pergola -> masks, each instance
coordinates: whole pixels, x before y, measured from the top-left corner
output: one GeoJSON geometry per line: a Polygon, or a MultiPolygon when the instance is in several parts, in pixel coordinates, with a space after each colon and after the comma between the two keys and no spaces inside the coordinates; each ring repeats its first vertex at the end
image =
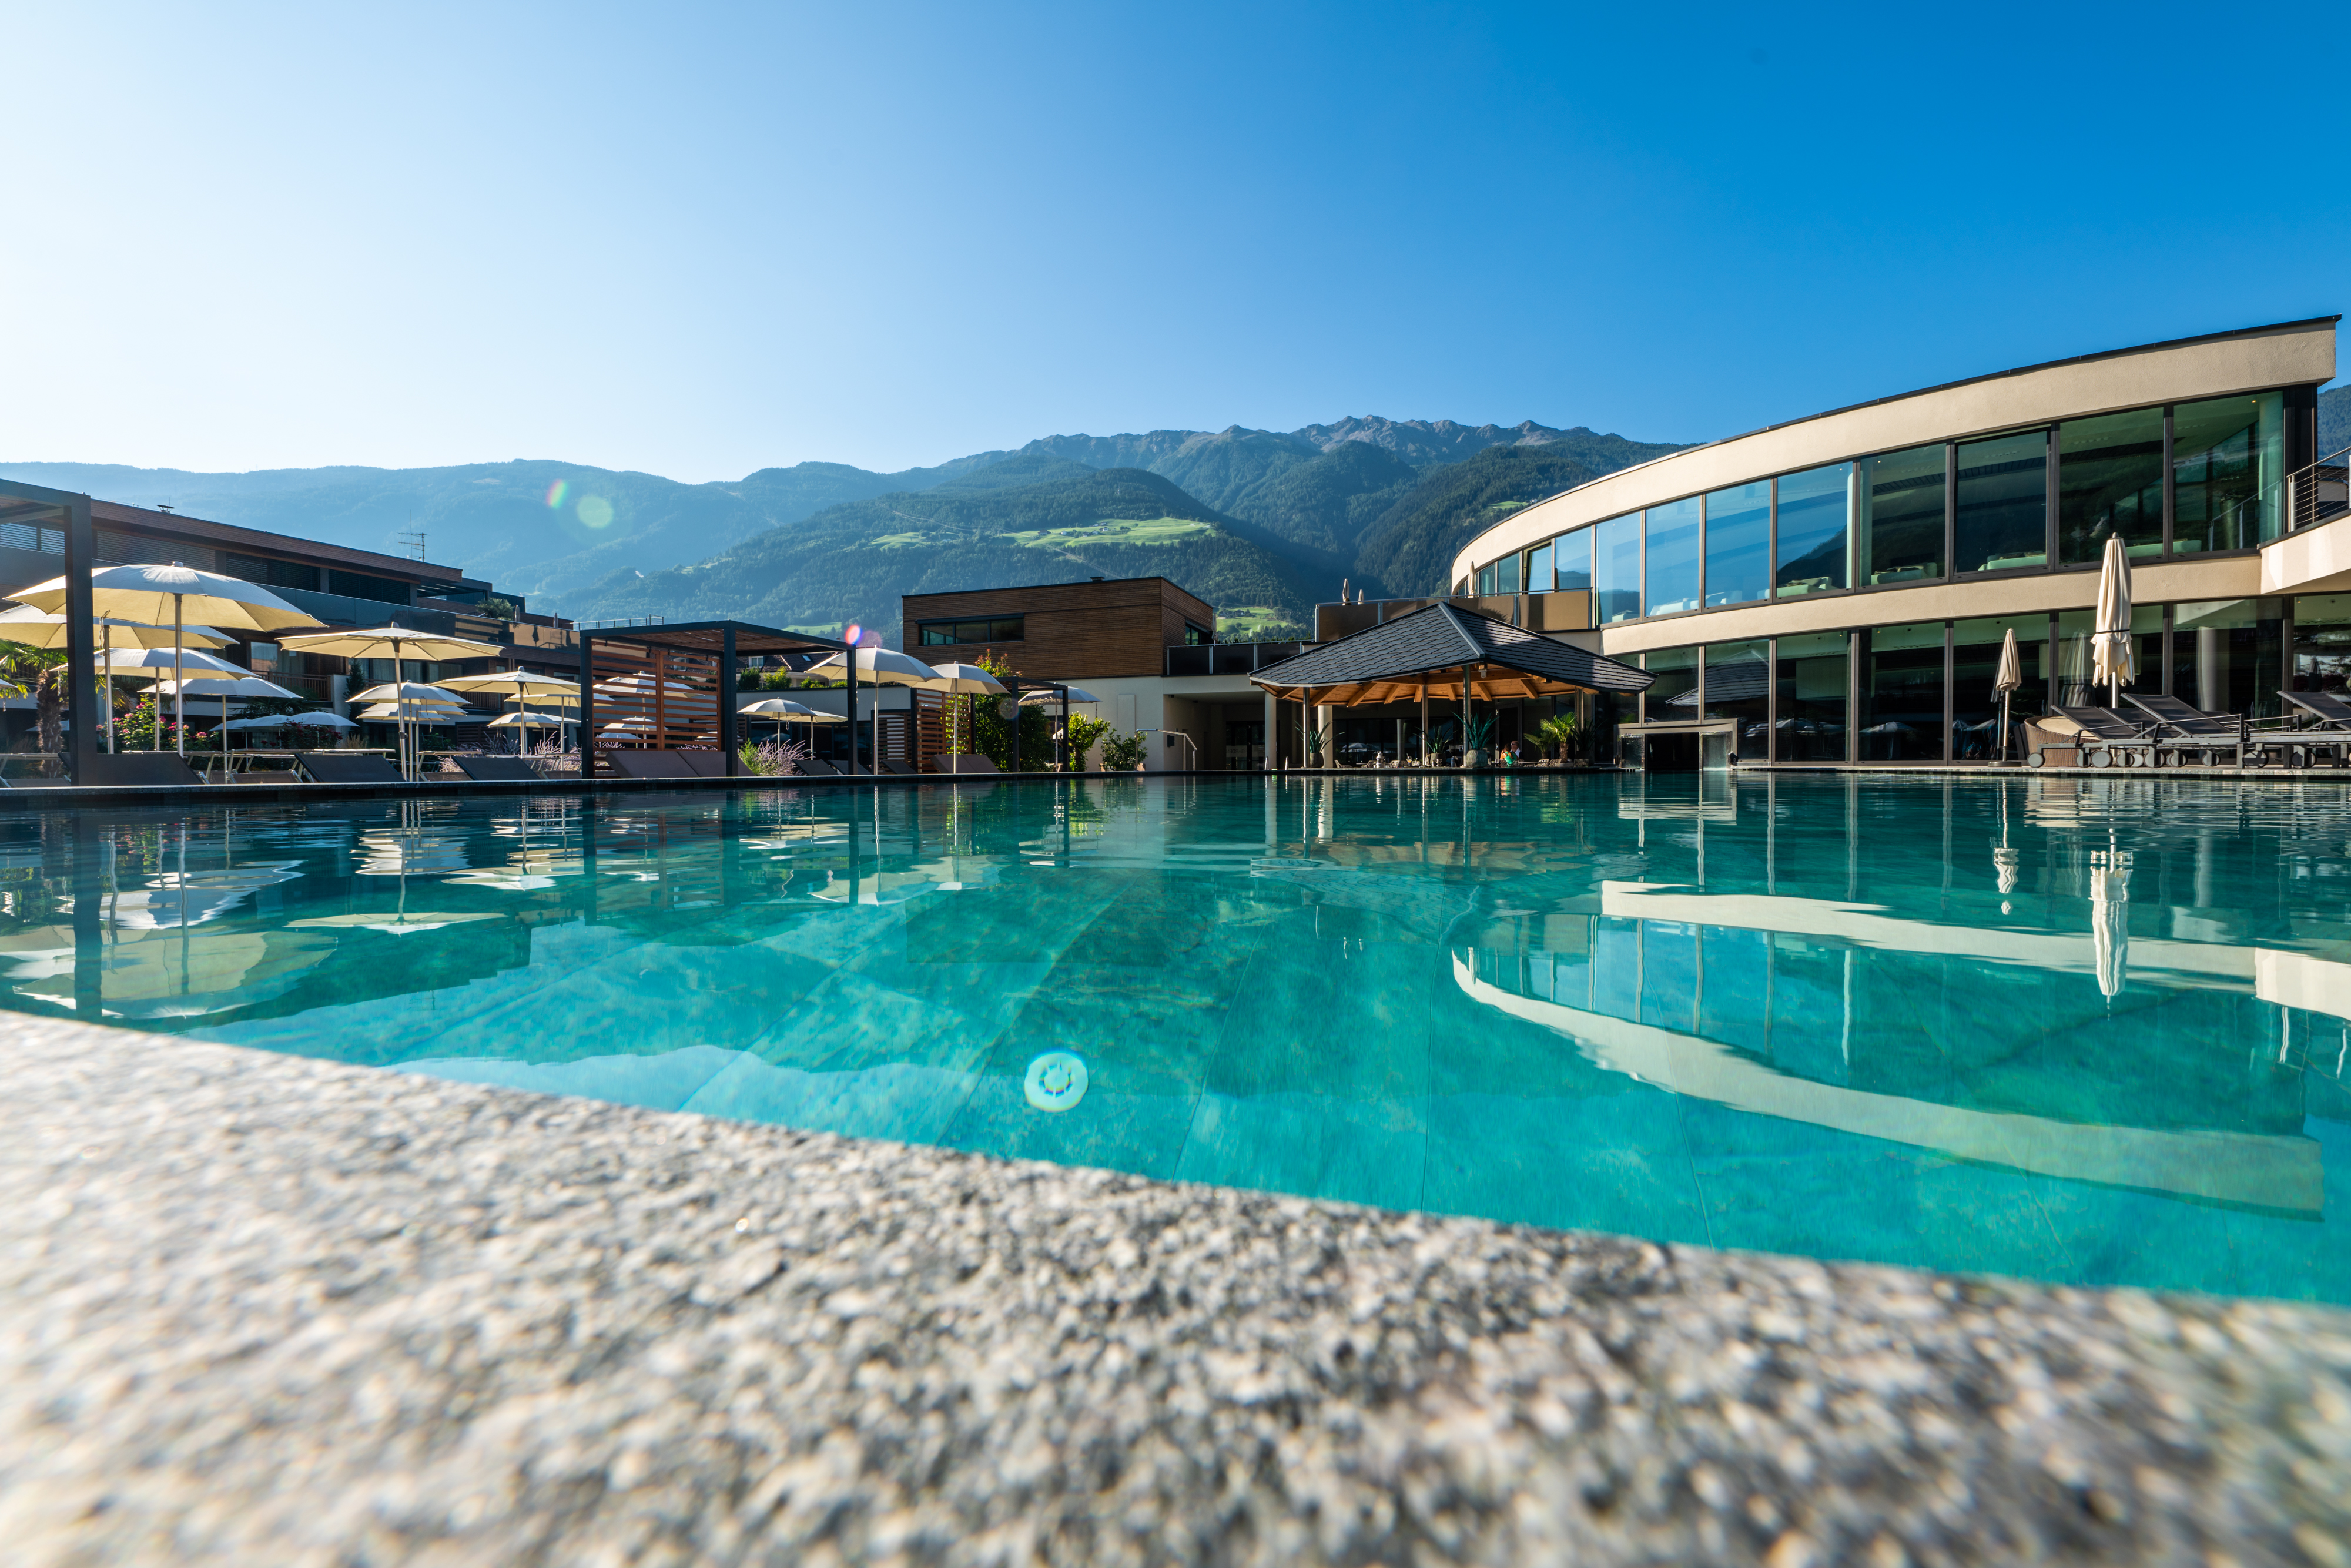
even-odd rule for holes
{"type": "Polygon", "coordinates": [[[1466,711],[1473,701],[1506,701],[1604,692],[1639,693],[1655,681],[1651,674],[1583,648],[1440,601],[1345,638],[1316,647],[1257,672],[1250,679],[1272,698],[1295,700],[1309,706],[1359,706],[1418,701],[1425,713],[1430,695],[1458,700],[1466,711]]]}
{"type": "MultiPolygon", "coordinates": [[[[653,698],[659,701],[669,679],[666,654],[682,653],[716,662],[716,685],[714,715],[718,744],[728,777],[738,772],[738,721],[735,667],[739,657],[804,653],[845,653],[848,644],[832,639],[728,620],[713,621],[606,627],[579,632],[580,716],[584,779],[594,750],[597,673],[593,645],[600,641],[642,648],[651,656],[653,698]]],[[[855,672],[851,660],[851,711],[854,712],[855,672]]]]}

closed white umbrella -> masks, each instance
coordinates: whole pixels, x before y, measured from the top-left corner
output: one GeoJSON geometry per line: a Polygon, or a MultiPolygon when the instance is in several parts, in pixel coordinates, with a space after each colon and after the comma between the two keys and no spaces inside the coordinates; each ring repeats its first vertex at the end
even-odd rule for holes
{"type": "MultiPolygon", "coordinates": [[[[381,628],[317,633],[280,639],[280,644],[289,650],[329,654],[350,658],[383,658],[392,662],[393,685],[401,684],[401,664],[406,660],[460,660],[499,656],[503,651],[495,644],[438,633],[430,633],[390,624],[381,628]]],[[[413,779],[417,774],[407,719],[402,718],[402,775],[413,779]]]]}
{"type": "Polygon", "coordinates": [[[2134,681],[2137,674],[2135,649],[2131,631],[2132,609],[2131,573],[2126,553],[2118,534],[2110,534],[2103,557],[2093,643],[2093,680],[2109,685],[2111,706],[2119,706],[2119,685],[2134,681]]]}
{"type": "Polygon", "coordinates": [[[2104,859],[2107,863],[2091,869],[2092,932],[2096,981],[2103,995],[2109,998],[2118,995],[2124,987],[2127,965],[2128,934],[2128,857],[2110,852],[2104,859]]]}
{"type": "Polygon", "coordinates": [[[2007,757],[2010,732],[2010,702],[2011,694],[2022,686],[2021,657],[2014,627],[2006,629],[1994,682],[1994,690],[2000,694],[2001,704],[2001,746],[2000,754],[2003,762],[2007,757]]]}
{"type": "Polygon", "coordinates": [[[1067,703],[1073,706],[1096,705],[1101,700],[1082,688],[1075,686],[1061,687],[1048,686],[1026,690],[1019,700],[1025,706],[1057,706],[1063,703],[1065,692],[1067,703]]]}
{"type": "MultiPolygon", "coordinates": [[[[315,618],[260,587],[231,577],[173,564],[136,563],[91,570],[92,612],[160,626],[169,620],[174,646],[182,645],[183,623],[192,616],[204,624],[265,632],[321,624],[315,618]]],[[[6,597],[51,613],[62,612],[66,600],[66,579],[61,576],[6,597]]],[[[175,720],[181,731],[179,750],[184,755],[184,698],[175,700],[175,720]]]]}

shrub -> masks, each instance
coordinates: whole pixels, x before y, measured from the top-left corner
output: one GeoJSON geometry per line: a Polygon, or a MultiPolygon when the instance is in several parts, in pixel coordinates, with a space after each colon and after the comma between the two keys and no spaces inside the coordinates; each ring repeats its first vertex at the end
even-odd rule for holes
{"type": "Polygon", "coordinates": [[[1102,743],[1102,760],[1106,771],[1133,771],[1141,768],[1146,756],[1147,744],[1145,736],[1140,731],[1122,736],[1106,725],[1107,733],[1102,743]]]}

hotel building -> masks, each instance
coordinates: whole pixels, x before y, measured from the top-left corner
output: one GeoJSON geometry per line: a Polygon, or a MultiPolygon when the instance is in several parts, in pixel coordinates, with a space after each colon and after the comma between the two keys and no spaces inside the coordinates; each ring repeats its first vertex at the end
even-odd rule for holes
{"type": "Polygon", "coordinates": [[[1811,416],[1674,453],[1529,506],[1473,539],[1453,561],[1451,590],[1518,623],[1645,667],[1657,678],[1639,697],[1583,699],[1627,762],[1656,768],[1858,761],[1960,762],[1997,753],[2000,702],[1991,686],[2003,634],[2013,629],[2024,659],[2015,716],[2094,701],[2089,643],[2101,559],[2109,537],[2121,537],[2133,567],[2138,689],[2175,694],[2204,710],[2276,716],[2282,686],[2340,688],[2351,665],[2351,517],[2345,509],[2343,459],[2316,451],[2317,390],[2335,376],[2335,317],[2130,348],[1987,375],[1811,416]]]}

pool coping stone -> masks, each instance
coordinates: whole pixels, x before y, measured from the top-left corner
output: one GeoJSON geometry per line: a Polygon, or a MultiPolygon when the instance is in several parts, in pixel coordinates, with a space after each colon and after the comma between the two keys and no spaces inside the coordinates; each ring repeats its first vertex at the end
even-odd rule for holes
{"type": "Polygon", "coordinates": [[[2351,1563],[2351,1312],[2278,1302],[2063,1289],[1405,1214],[638,1109],[42,1019],[10,1019],[0,1040],[0,1539],[19,1568],[205,1559],[266,1563],[2351,1563]]]}

